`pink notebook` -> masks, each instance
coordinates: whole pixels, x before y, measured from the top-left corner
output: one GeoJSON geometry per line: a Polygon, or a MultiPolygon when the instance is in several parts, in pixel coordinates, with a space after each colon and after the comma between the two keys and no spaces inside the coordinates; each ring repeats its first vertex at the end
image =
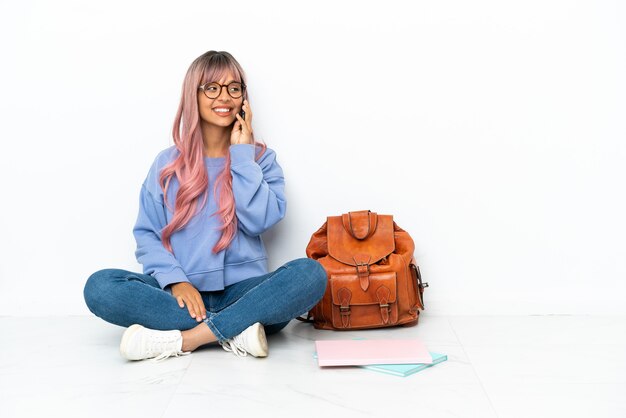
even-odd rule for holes
{"type": "Polygon", "coordinates": [[[379,340],[315,340],[319,366],[336,366],[382,364],[412,364],[419,363],[432,364],[432,357],[423,343],[416,339],[383,339],[379,340]]]}

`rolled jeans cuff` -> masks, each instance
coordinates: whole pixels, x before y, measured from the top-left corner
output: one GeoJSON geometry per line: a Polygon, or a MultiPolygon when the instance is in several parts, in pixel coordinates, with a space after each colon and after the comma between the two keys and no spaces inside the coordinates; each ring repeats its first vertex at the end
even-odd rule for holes
{"type": "Polygon", "coordinates": [[[204,324],[205,322],[209,328],[217,338],[219,342],[223,342],[227,340],[223,335],[217,328],[213,322],[212,319],[215,315],[216,314],[206,312],[208,315],[206,319],[203,320],[204,324]]]}

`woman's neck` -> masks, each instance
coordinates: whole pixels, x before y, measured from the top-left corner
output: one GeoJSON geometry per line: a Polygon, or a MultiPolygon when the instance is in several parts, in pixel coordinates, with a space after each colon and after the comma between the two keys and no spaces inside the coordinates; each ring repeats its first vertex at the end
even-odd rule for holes
{"type": "Polygon", "coordinates": [[[228,151],[230,143],[230,134],[232,129],[231,126],[225,127],[209,124],[201,120],[201,128],[204,145],[204,156],[209,158],[224,157],[228,151]]]}

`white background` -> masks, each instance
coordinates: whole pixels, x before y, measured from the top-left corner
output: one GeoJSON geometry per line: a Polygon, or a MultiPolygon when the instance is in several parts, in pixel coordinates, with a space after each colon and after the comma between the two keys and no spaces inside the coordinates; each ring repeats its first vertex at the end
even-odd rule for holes
{"type": "Polygon", "coordinates": [[[311,235],[329,216],[362,209],[394,215],[394,220],[412,235],[423,276],[431,285],[425,296],[428,314],[625,314],[626,268],[626,199],[624,191],[626,144],[626,10],[623,2],[593,0],[385,2],[348,1],[284,2],[30,1],[0,2],[0,89],[2,201],[0,207],[0,315],[89,315],[81,291],[90,274],[105,267],[142,271],[134,256],[135,243],[132,231],[137,215],[140,186],[157,152],[173,144],[171,131],[184,75],[193,59],[211,49],[231,52],[247,72],[255,135],[275,150],[286,175],[288,206],[286,219],[264,235],[272,269],[304,254],[311,235]]]}

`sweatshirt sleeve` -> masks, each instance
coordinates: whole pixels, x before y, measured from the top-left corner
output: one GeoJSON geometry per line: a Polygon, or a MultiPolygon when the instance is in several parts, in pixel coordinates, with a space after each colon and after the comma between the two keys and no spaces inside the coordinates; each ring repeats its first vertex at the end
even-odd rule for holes
{"type": "Polygon", "coordinates": [[[133,231],[137,244],[137,248],[135,254],[138,262],[143,264],[144,274],[151,274],[155,278],[163,290],[169,284],[189,281],[180,264],[173,255],[163,245],[161,239],[161,230],[166,226],[165,207],[155,199],[146,187],[142,184],[139,203],[139,213],[133,231]]]}
{"type": "Polygon", "coordinates": [[[282,169],[276,160],[276,155],[274,151],[267,148],[259,161],[255,161],[255,144],[236,144],[229,147],[231,159],[232,186],[235,202],[235,211],[241,229],[250,236],[258,236],[282,219],[285,215],[286,209],[286,202],[284,190],[285,181],[282,169]]]}

